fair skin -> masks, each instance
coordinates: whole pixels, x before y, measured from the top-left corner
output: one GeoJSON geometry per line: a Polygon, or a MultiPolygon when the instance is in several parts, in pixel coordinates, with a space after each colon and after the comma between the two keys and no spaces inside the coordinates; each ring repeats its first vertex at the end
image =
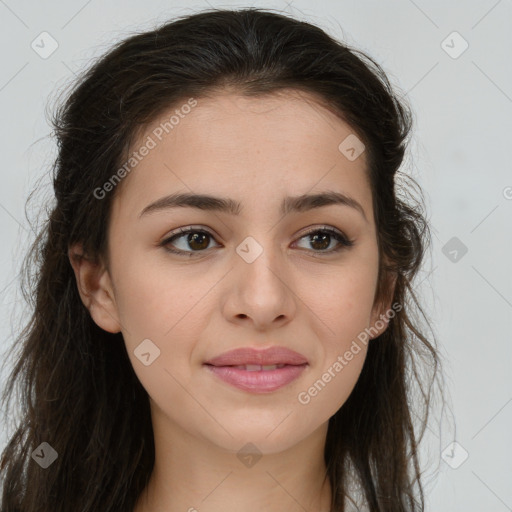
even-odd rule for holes
{"type": "MultiPolygon", "coordinates": [[[[289,92],[249,98],[231,92],[198,99],[197,103],[120,184],[114,198],[108,234],[109,267],[89,260],[72,262],[83,302],[98,325],[110,333],[122,332],[134,371],[149,395],[155,442],[155,466],[149,484],[136,505],[135,512],[301,511],[328,512],[331,488],[326,476],[323,454],[329,418],[344,404],[359,377],[366,354],[366,346],[306,405],[296,398],[327,371],[364,329],[374,325],[390,304],[374,304],[379,260],[371,192],[367,176],[365,154],[350,162],[337,147],[354,130],[303,92],[289,92]],[[280,345],[305,355],[309,364],[295,381],[271,393],[253,393],[233,387],[205,370],[204,361],[238,347],[264,348],[280,345]],[[232,199],[241,204],[240,214],[183,207],[155,210],[139,216],[144,208],[161,197],[177,192],[203,194],[232,199]],[[336,204],[280,215],[281,201],[286,197],[327,191],[341,192],[359,202],[364,213],[347,205],[336,204]],[[174,255],[158,245],[181,227],[192,226],[212,235],[188,245],[186,233],[167,246],[194,254],[174,255]],[[310,228],[321,230],[327,226],[343,233],[355,245],[345,248],[332,236],[316,241],[304,233],[310,228]],[[133,352],[147,338],[160,349],[160,355],[146,367],[133,352]],[[250,235],[263,250],[250,264],[235,249],[250,235]],[[248,467],[236,454],[250,442],[262,457],[248,467]]],[[[138,149],[163,119],[169,119],[175,106],[153,123],[132,147],[138,149]]]]}

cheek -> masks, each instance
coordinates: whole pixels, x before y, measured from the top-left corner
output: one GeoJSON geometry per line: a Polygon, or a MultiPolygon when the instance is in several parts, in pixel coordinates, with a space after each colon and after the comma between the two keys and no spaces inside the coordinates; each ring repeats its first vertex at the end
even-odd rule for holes
{"type": "Polygon", "coordinates": [[[196,326],[201,317],[202,300],[214,283],[213,276],[209,278],[203,274],[199,278],[185,268],[172,268],[168,265],[162,265],[148,264],[144,258],[134,259],[125,261],[117,270],[116,302],[122,325],[131,341],[139,339],[153,337],[162,341],[169,338],[176,339],[176,332],[186,332],[192,321],[196,326]]]}
{"type": "Polygon", "coordinates": [[[325,275],[316,275],[314,279],[305,280],[298,295],[308,310],[312,312],[311,318],[316,321],[323,334],[322,337],[339,348],[341,344],[350,340],[357,335],[368,326],[370,320],[376,285],[377,269],[367,266],[348,266],[335,270],[329,269],[329,273],[325,275]]]}
{"type": "Polygon", "coordinates": [[[330,360],[312,377],[307,387],[301,390],[297,396],[298,407],[300,407],[298,417],[311,426],[315,425],[319,420],[326,421],[340,409],[348,398],[357,382],[365,360],[366,352],[366,347],[361,345],[357,354],[352,354],[349,361],[341,354],[330,360]]]}
{"type": "Polygon", "coordinates": [[[203,324],[208,317],[205,311],[207,304],[203,296],[213,284],[203,280],[192,285],[187,274],[134,260],[124,260],[123,267],[117,267],[116,300],[122,326],[125,345],[133,368],[139,380],[155,403],[161,407],[165,404],[186,404],[187,397],[182,386],[189,387],[191,355],[198,337],[205,327],[203,324]]]}
{"type": "Polygon", "coordinates": [[[314,418],[322,418],[326,421],[330,417],[345,403],[357,382],[366,358],[368,339],[365,330],[369,325],[375,287],[374,275],[368,268],[365,273],[339,273],[337,277],[330,280],[328,289],[309,288],[308,304],[315,304],[314,315],[311,316],[319,342],[318,358],[307,380],[297,396],[297,401],[303,409],[303,422],[315,422],[314,418]]]}
{"type": "Polygon", "coordinates": [[[316,333],[320,342],[317,364],[297,398],[299,402],[310,414],[330,417],[342,406],[352,391],[358,379],[365,360],[369,338],[365,330],[369,327],[377,277],[377,267],[361,261],[359,265],[351,265],[334,272],[330,271],[328,276],[316,276],[315,283],[311,282],[302,288],[303,301],[314,314],[308,316],[313,323],[311,327],[316,333]]]}
{"type": "Polygon", "coordinates": [[[143,386],[157,403],[166,403],[169,399],[174,403],[180,403],[184,400],[183,389],[178,383],[187,384],[190,379],[190,366],[195,345],[202,332],[206,329],[209,316],[207,309],[213,306],[206,293],[215,283],[213,276],[209,277],[203,275],[198,279],[194,279],[183,271],[146,263],[133,257],[124,259],[116,268],[116,300],[126,349],[135,373],[143,386]]]}

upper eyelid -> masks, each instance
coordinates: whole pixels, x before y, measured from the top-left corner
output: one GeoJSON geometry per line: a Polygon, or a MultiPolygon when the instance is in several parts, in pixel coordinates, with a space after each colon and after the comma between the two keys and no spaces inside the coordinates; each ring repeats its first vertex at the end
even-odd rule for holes
{"type": "MultiPolygon", "coordinates": [[[[339,236],[341,240],[337,240],[341,245],[352,246],[356,240],[349,236],[343,231],[333,226],[325,224],[321,224],[319,225],[313,225],[306,227],[304,232],[299,235],[298,234],[296,239],[299,240],[312,233],[319,231],[330,231],[334,234],[339,236]]],[[[163,238],[159,245],[169,245],[173,239],[177,239],[191,232],[204,232],[213,238],[218,245],[217,236],[210,229],[200,225],[192,225],[178,228],[173,232],[163,238]]],[[[201,251],[184,251],[184,252],[193,254],[195,252],[203,252],[201,251]]]]}
{"type": "Polygon", "coordinates": [[[201,231],[205,232],[213,237],[217,238],[217,235],[208,228],[201,226],[187,226],[178,228],[174,231],[164,236],[163,240],[165,241],[178,236],[187,234],[190,232],[197,232],[201,231]]]}
{"type": "MultiPolygon", "coordinates": [[[[190,232],[199,231],[203,231],[214,237],[218,236],[208,228],[201,226],[192,225],[178,228],[173,232],[169,233],[168,235],[164,236],[163,240],[165,241],[177,236],[186,234],[190,232]]],[[[301,237],[305,236],[311,232],[326,230],[332,230],[345,237],[348,239],[349,238],[343,231],[336,227],[325,224],[321,225],[312,225],[302,229],[306,230],[299,236],[301,237]]]]}

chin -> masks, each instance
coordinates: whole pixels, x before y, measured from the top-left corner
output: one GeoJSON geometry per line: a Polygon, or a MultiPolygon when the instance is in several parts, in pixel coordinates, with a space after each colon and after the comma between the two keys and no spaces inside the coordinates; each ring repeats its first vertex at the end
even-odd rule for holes
{"type": "Polygon", "coordinates": [[[288,418],[283,421],[286,417],[288,413],[280,415],[279,419],[266,422],[261,421],[261,417],[257,423],[240,421],[224,423],[231,436],[222,429],[216,429],[221,435],[212,440],[210,431],[208,436],[210,441],[225,449],[238,454],[241,449],[247,445],[254,445],[261,454],[269,454],[278,453],[288,449],[298,444],[318,429],[320,425],[313,425],[309,427],[303,424],[299,425],[290,420],[297,414],[291,414],[288,418]]]}

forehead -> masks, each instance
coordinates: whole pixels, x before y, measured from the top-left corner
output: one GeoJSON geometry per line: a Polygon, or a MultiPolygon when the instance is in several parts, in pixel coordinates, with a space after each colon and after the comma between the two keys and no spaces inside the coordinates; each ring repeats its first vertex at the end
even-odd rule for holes
{"type": "Polygon", "coordinates": [[[276,93],[250,97],[230,91],[220,92],[208,97],[198,97],[192,102],[185,100],[160,113],[141,133],[130,149],[128,156],[139,153],[138,158],[116,192],[115,202],[122,202],[127,214],[135,215],[150,201],[163,195],[178,191],[221,195],[261,208],[263,198],[277,199],[287,195],[297,195],[321,189],[331,189],[354,196],[365,208],[367,215],[371,217],[371,195],[367,177],[365,152],[352,161],[340,150],[340,144],[349,137],[354,137],[354,130],[335,114],[322,106],[314,95],[297,90],[287,90],[276,93]],[[150,149],[141,152],[144,145],[150,149]]]}

